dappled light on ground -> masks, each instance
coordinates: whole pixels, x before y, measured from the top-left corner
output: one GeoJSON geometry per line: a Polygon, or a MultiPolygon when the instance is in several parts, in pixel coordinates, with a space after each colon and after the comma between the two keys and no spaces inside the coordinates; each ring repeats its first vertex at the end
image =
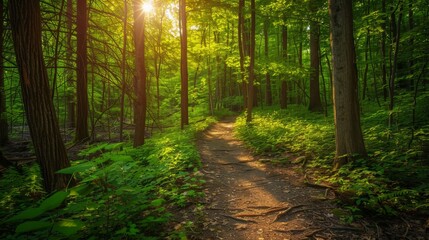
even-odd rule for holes
{"type": "Polygon", "coordinates": [[[355,238],[372,234],[375,232],[365,233],[361,225],[346,225],[338,214],[334,214],[336,207],[330,200],[333,196],[325,193],[325,189],[310,188],[303,183],[303,177],[291,168],[265,163],[266,159],[260,159],[252,155],[241,142],[234,138],[232,118],[229,121],[218,123],[205,133],[198,143],[203,165],[202,171],[207,182],[205,186],[205,213],[201,225],[201,233],[194,237],[198,239],[274,239],[306,239],[319,238],[323,239],[342,238],[355,238]]]}

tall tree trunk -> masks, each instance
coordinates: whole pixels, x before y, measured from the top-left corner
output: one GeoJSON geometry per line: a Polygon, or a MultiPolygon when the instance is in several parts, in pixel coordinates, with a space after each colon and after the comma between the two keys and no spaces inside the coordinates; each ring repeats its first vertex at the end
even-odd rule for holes
{"type": "MultiPolygon", "coordinates": [[[[66,55],[67,69],[66,73],[67,83],[68,87],[70,88],[74,87],[75,83],[73,79],[74,74],[73,73],[73,62],[72,58],[73,54],[72,35],[73,29],[73,0],[67,0],[66,13],[67,36],[66,49],[66,55]]],[[[75,125],[76,120],[75,111],[75,98],[73,93],[69,92],[66,97],[67,101],[67,127],[71,128],[75,128],[76,124],[75,125]]]]}
{"type": "Polygon", "coordinates": [[[365,61],[365,65],[363,77],[362,96],[362,100],[365,100],[366,98],[368,87],[368,74],[369,66],[368,57],[368,53],[370,50],[370,31],[368,27],[367,32],[365,44],[365,55],[364,57],[365,61]]]}
{"type": "Polygon", "coordinates": [[[49,192],[66,187],[70,179],[69,175],[56,174],[56,171],[70,166],[65,147],[60,134],[58,121],[56,117],[54,108],[51,96],[47,72],[43,58],[41,30],[41,21],[39,1],[29,0],[15,0],[9,2],[9,9],[12,34],[17,63],[20,76],[20,81],[24,106],[37,160],[40,165],[45,190],[49,192]]]}
{"type": "Polygon", "coordinates": [[[89,138],[88,125],[88,118],[89,108],[88,93],[87,66],[88,62],[87,51],[87,43],[88,15],[87,0],[77,0],[77,120],[75,141],[79,142],[85,140],[89,138]]]}
{"type": "MultiPolygon", "coordinates": [[[[280,104],[280,108],[282,109],[286,109],[287,107],[287,98],[288,92],[287,82],[285,78],[285,76],[283,76],[283,78],[281,82],[280,95],[280,100],[279,98],[280,104]]],[[[282,53],[283,61],[287,61],[288,57],[288,31],[287,26],[283,26],[282,29],[282,45],[281,43],[282,49],[282,53]]]]}
{"type": "Polygon", "coordinates": [[[127,35],[128,15],[128,1],[124,0],[124,4],[123,2],[124,7],[123,26],[123,43],[122,52],[121,73],[121,81],[122,79],[121,87],[120,108],[120,120],[119,133],[119,137],[120,141],[123,141],[123,135],[124,113],[125,96],[126,80],[126,76],[127,48],[127,41],[128,33],[127,35]]]}
{"type": "Polygon", "coordinates": [[[255,58],[256,32],[256,25],[255,0],[251,0],[251,19],[250,40],[250,50],[249,54],[250,58],[249,71],[248,95],[247,109],[246,122],[251,122],[252,120],[252,111],[254,103],[255,94],[254,81],[255,76],[254,75],[255,58]]]}
{"type": "Polygon", "coordinates": [[[3,53],[4,49],[4,20],[3,22],[4,16],[4,10],[3,1],[1,1],[0,4],[0,17],[1,21],[0,26],[0,146],[4,146],[8,141],[9,139],[8,130],[8,126],[6,112],[5,90],[4,85],[4,63],[3,59],[4,57],[3,53]]]}
{"type": "Polygon", "coordinates": [[[387,20],[386,13],[387,15],[386,8],[386,0],[382,0],[382,12],[384,15],[383,20],[381,26],[382,30],[381,43],[381,48],[382,68],[382,80],[383,98],[385,102],[387,99],[388,94],[387,89],[387,75],[386,56],[386,33],[387,29],[386,26],[387,20]]]}
{"type": "MultiPolygon", "coordinates": [[[[319,69],[320,61],[319,51],[320,47],[320,26],[318,22],[313,18],[310,22],[310,66],[311,70],[310,75],[310,95],[309,110],[313,112],[323,112],[323,109],[320,96],[319,69]]],[[[310,12],[313,17],[315,17],[317,13],[317,3],[315,0],[311,0],[309,3],[310,12]]]]}
{"type": "Polygon", "coordinates": [[[180,16],[181,50],[181,63],[180,67],[181,71],[181,128],[183,129],[185,125],[189,125],[188,106],[188,70],[187,47],[187,27],[186,4],[186,0],[180,0],[179,9],[180,16]]]}
{"type": "MultiPolygon", "coordinates": [[[[412,33],[414,29],[414,19],[413,2],[414,1],[410,0],[408,4],[409,9],[408,10],[408,21],[409,31],[411,32],[409,41],[410,53],[411,57],[410,55],[408,62],[409,75],[412,76],[414,75],[414,47],[415,49],[414,42],[414,34],[412,33]]],[[[408,82],[409,88],[412,88],[414,84],[414,78],[411,78],[409,84],[408,82]]]]}
{"type": "Polygon", "coordinates": [[[147,112],[147,101],[146,78],[147,77],[145,57],[145,21],[144,14],[141,9],[141,1],[137,0],[133,0],[134,29],[133,33],[135,50],[135,64],[136,68],[135,75],[135,87],[136,99],[134,105],[135,132],[134,137],[134,147],[137,147],[143,145],[145,141],[146,122],[147,112]]]}
{"type": "Polygon", "coordinates": [[[393,113],[394,105],[395,85],[395,81],[396,77],[399,48],[401,28],[403,4],[400,2],[399,10],[398,21],[396,24],[395,10],[391,12],[391,26],[392,34],[394,37],[392,39],[392,43],[393,59],[390,60],[392,61],[389,82],[389,117],[388,119],[389,127],[391,127],[393,123],[393,117],[394,117],[393,113]]]}
{"type": "Polygon", "coordinates": [[[239,0],[238,13],[238,44],[240,59],[240,66],[242,87],[243,99],[243,105],[245,109],[247,106],[247,86],[245,74],[244,59],[245,61],[245,51],[244,49],[246,44],[245,43],[246,40],[244,30],[244,12],[245,0],[239,0]]]}
{"type": "Polygon", "coordinates": [[[366,156],[366,152],[361,129],[358,96],[357,71],[355,65],[355,54],[353,32],[352,1],[346,0],[329,0],[329,5],[331,36],[332,58],[333,67],[334,107],[335,130],[336,144],[336,157],[334,163],[334,169],[338,169],[348,161],[352,160],[355,154],[366,156]]]}
{"type": "Polygon", "coordinates": [[[272,99],[271,80],[271,76],[268,68],[269,60],[269,37],[268,35],[269,21],[264,21],[264,47],[265,57],[267,64],[267,68],[265,76],[266,83],[265,98],[265,99],[267,106],[271,106],[272,104],[272,99]]]}

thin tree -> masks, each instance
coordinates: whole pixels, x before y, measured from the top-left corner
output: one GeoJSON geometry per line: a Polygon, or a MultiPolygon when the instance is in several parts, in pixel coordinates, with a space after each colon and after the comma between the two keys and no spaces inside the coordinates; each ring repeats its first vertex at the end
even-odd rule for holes
{"type": "Polygon", "coordinates": [[[4,10],[3,1],[0,1],[0,21],[1,19],[0,28],[0,146],[4,146],[8,141],[9,140],[8,131],[8,126],[6,112],[5,92],[4,83],[4,72],[3,51],[4,45],[3,47],[4,39],[4,28],[3,19],[4,13],[3,15],[4,10]]]}
{"type": "MultiPolygon", "coordinates": [[[[271,79],[271,75],[269,71],[270,70],[267,69],[265,74],[266,85],[265,94],[265,99],[267,106],[271,106],[272,104],[272,98],[271,79]]],[[[268,68],[269,56],[269,38],[268,34],[269,26],[269,21],[267,20],[265,21],[264,22],[264,48],[265,58],[267,62],[267,67],[268,68]]]]}
{"type": "Polygon", "coordinates": [[[88,123],[89,104],[88,97],[88,92],[87,85],[88,87],[87,70],[88,59],[87,52],[87,43],[88,15],[87,0],[77,0],[77,60],[76,58],[77,66],[77,120],[75,142],[83,141],[89,138],[88,123]]]}
{"type": "Polygon", "coordinates": [[[145,53],[145,22],[144,14],[141,8],[141,1],[137,0],[133,0],[134,28],[133,33],[135,49],[135,63],[136,67],[135,76],[135,89],[136,99],[134,105],[135,130],[134,141],[134,147],[137,147],[143,145],[145,141],[146,122],[147,110],[147,99],[146,80],[147,74],[146,70],[145,53]]]}
{"type": "Polygon", "coordinates": [[[360,122],[360,116],[358,98],[357,70],[355,64],[355,54],[353,32],[352,1],[346,0],[329,0],[329,7],[331,34],[332,60],[333,68],[333,91],[336,147],[336,155],[334,163],[334,169],[338,169],[357,155],[365,156],[366,152],[360,122]]]}
{"type": "MultiPolygon", "coordinates": [[[[287,62],[288,56],[288,30],[287,25],[283,25],[285,26],[282,26],[281,39],[281,51],[283,59],[283,61],[287,62]]],[[[280,95],[280,100],[279,98],[280,104],[280,108],[282,109],[286,109],[287,107],[288,88],[288,84],[285,78],[287,76],[283,76],[283,78],[281,82],[280,95]]]]}
{"type": "Polygon", "coordinates": [[[121,72],[121,87],[120,108],[120,119],[119,136],[121,142],[123,139],[123,135],[124,115],[125,92],[126,84],[126,76],[127,48],[127,40],[128,34],[127,36],[128,30],[127,32],[128,18],[128,1],[124,0],[124,6],[123,27],[123,44],[122,51],[121,72]]]}
{"type": "Polygon", "coordinates": [[[392,44],[391,53],[393,50],[393,55],[391,54],[391,67],[389,81],[389,114],[388,123],[390,128],[393,123],[393,111],[394,107],[395,87],[395,81],[398,68],[398,60],[399,46],[401,33],[402,15],[403,6],[402,2],[399,2],[399,9],[398,22],[396,23],[395,13],[397,9],[393,10],[391,14],[391,22],[392,40],[392,44]]]}
{"type": "Polygon", "coordinates": [[[382,76],[382,80],[383,98],[385,102],[387,99],[388,94],[387,87],[387,74],[386,53],[386,43],[387,33],[386,35],[387,29],[387,23],[386,0],[382,0],[382,12],[383,20],[381,24],[382,31],[381,36],[381,48],[382,68],[382,73],[381,71],[382,76]]]}
{"type": "Polygon", "coordinates": [[[186,4],[186,0],[180,0],[179,3],[180,26],[181,52],[181,63],[180,67],[181,75],[181,128],[183,129],[185,125],[189,125],[188,106],[188,69],[187,46],[187,27],[186,4]]]}
{"type": "Polygon", "coordinates": [[[250,6],[251,10],[251,19],[250,40],[250,50],[249,57],[250,55],[249,74],[248,92],[247,105],[247,109],[246,122],[251,122],[252,120],[252,111],[254,103],[255,93],[254,81],[255,75],[254,71],[255,61],[255,56],[256,34],[256,19],[255,0],[251,0],[250,6]]]}
{"type": "Polygon", "coordinates": [[[310,66],[311,70],[310,75],[310,97],[309,110],[313,112],[323,112],[322,101],[321,103],[320,92],[319,74],[320,56],[319,52],[320,46],[320,26],[316,19],[314,19],[317,12],[317,1],[311,0],[309,3],[309,7],[311,16],[310,25],[310,66]]]}
{"type": "MultiPolygon", "coordinates": [[[[73,19],[73,0],[67,0],[66,13],[67,36],[66,45],[66,62],[68,66],[66,73],[67,84],[70,88],[74,86],[73,74],[72,65],[73,47],[72,43],[73,19]]],[[[76,119],[75,118],[75,100],[74,96],[71,92],[66,95],[67,103],[67,126],[70,128],[74,128],[76,124],[75,123],[76,119]]]]}
{"type": "Polygon", "coordinates": [[[245,58],[245,42],[246,40],[244,30],[244,12],[245,0],[239,0],[238,9],[238,44],[240,60],[240,68],[242,85],[243,101],[243,105],[245,109],[247,105],[247,86],[245,74],[245,68],[244,64],[245,58]]]}
{"type": "Polygon", "coordinates": [[[23,102],[36,157],[40,166],[45,190],[49,192],[66,187],[70,179],[69,175],[56,174],[57,170],[70,166],[65,147],[60,134],[58,121],[57,121],[51,95],[47,72],[43,58],[41,28],[41,18],[39,1],[29,0],[15,0],[9,2],[10,21],[14,46],[18,68],[20,76],[20,82],[23,102]]]}

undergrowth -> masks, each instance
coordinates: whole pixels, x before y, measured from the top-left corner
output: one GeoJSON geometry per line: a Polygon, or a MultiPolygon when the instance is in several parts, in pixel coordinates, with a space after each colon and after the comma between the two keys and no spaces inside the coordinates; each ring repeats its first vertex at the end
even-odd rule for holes
{"type": "Polygon", "coordinates": [[[259,109],[254,110],[254,120],[250,124],[246,122],[244,117],[237,118],[236,134],[243,140],[258,154],[274,156],[286,152],[293,152],[299,155],[306,155],[309,159],[307,166],[311,168],[316,175],[318,181],[328,182],[335,186],[343,201],[354,214],[359,215],[364,211],[382,215],[395,215],[401,212],[429,213],[429,165],[427,153],[423,149],[428,140],[423,138],[429,134],[429,128],[428,121],[424,116],[420,116],[421,124],[417,126],[415,138],[410,147],[410,129],[406,123],[408,114],[399,108],[396,113],[397,124],[390,128],[386,125],[388,113],[387,111],[380,111],[378,107],[370,106],[366,107],[367,111],[362,114],[362,127],[364,131],[364,137],[369,157],[365,159],[359,159],[346,165],[337,172],[332,171],[332,164],[335,154],[335,142],[333,117],[325,117],[321,114],[311,113],[304,107],[291,105],[287,110],[277,110],[273,108],[259,109]]]}
{"type": "Polygon", "coordinates": [[[195,145],[196,134],[206,128],[214,119],[208,118],[203,121],[198,121],[182,131],[177,129],[158,134],[147,140],[144,146],[134,149],[129,143],[103,143],[90,146],[79,154],[82,160],[74,161],[71,167],[58,171],[62,174],[73,174],[78,183],[74,186],[47,196],[42,189],[37,165],[25,167],[22,175],[10,168],[0,180],[1,228],[0,239],[153,239],[180,238],[185,230],[169,232],[167,228],[173,216],[172,209],[185,206],[198,200],[202,195],[201,185],[203,181],[198,173],[200,162],[199,155],[195,145]]]}

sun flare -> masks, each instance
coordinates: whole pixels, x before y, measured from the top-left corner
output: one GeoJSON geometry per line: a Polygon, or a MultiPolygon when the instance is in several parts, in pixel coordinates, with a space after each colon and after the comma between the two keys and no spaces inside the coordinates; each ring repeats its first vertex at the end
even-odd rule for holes
{"type": "Polygon", "coordinates": [[[145,2],[141,5],[143,6],[141,7],[143,12],[148,13],[152,12],[154,8],[152,3],[151,1],[149,2],[145,2]]]}

